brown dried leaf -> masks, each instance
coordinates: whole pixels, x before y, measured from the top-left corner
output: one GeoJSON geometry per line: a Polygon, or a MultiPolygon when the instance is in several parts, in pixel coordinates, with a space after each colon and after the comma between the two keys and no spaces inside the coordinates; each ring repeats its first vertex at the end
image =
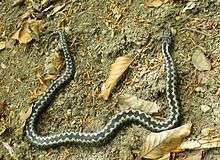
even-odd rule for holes
{"type": "Polygon", "coordinates": [[[115,62],[111,66],[111,70],[109,74],[108,78],[104,84],[102,88],[102,90],[99,96],[103,98],[105,100],[107,100],[110,94],[123,74],[127,69],[134,59],[129,56],[121,56],[123,57],[118,57],[115,62]]]}
{"type": "MultiPolygon", "coordinates": [[[[42,20],[28,20],[29,25],[32,32],[35,36],[37,36],[39,35],[43,28],[43,25],[42,20]]],[[[36,39],[35,37],[33,38],[36,39]]]]}
{"type": "Polygon", "coordinates": [[[153,7],[159,7],[163,4],[168,2],[170,0],[145,0],[145,2],[146,6],[153,7]]]}
{"type": "Polygon", "coordinates": [[[28,23],[25,22],[21,27],[12,37],[14,39],[18,40],[20,44],[21,43],[25,43],[25,44],[29,43],[32,39],[31,35],[30,34],[31,31],[30,31],[28,23]]]}
{"type": "Polygon", "coordinates": [[[45,81],[56,80],[58,76],[56,75],[47,75],[43,77],[43,81],[45,81]]]}
{"type": "Polygon", "coordinates": [[[55,14],[64,8],[66,4],[65,3],[62,5],[56,6],[53,10],[51,14],[47,16],[49,17],[55,14]]]}
{"type": "Polygon", "coordinates": [[[188,156],[187,157],[185,160],[202,160],[203,155],[203,151],[199,150],[200,151],[195,151],[188,156]],[[194,152],[195,152],[195,153],[194,154],[194,152]]]}
{"type": "Polygon", "coordinates": [[[141,110],[144,112],[151,113],[158,113],[158,112],[160,108],[155,102],[148,101],[141,99],[140,99],[133,95],[127,94],[119,96],[118,105],[120,109],[121,110],[125,110],[131,107],[132,109],[136,109],[141,110]]]}
{"type": "Polygon", "coordinates": [[[165,155],[158,159],[156,160],[170,160],[171,158],[171,154],[169,153],[165,155]]]}
{"type": "Polygon", "coordinates": [[[34,91],[28,91],[30,92],[30,96],[29,97],[30,101],[36,100],[39,96],[43,94],[43,91],[39,91],[38,89],[34,89],[34,91]]]}
{"type": "Polygon", "coordinates": [[[189,135],[190,133],[191,128],[192,124],[191,123],[187,123],[189,124],[186,124],[177,128],[165,131],[158,133],[152,133],[147,136],[142,148],[141,155],[142,158],[152,159],[156,159],[161,157],[176,149],[182,143],[183,139],[189,135]]]}
{"type": "Polygon", "coordinates": [[[62,57],[58,52],[53,52],[53,54],[52,52],[48,58],[47,56],[45,67],[45,71],[43,71],[47,74],[57,75],[60,70],[61,70],[64,65],[64,61],[62,57]]]}
{"type": "Polygon", "coordinates": [[[211,70],[211,64],[208,58],[207,59],[204,53],[201,49],[196,49],[192,56],[192,63],[196,69],[198,69],[200,71],[204,71],[211,70]]]}
{"type": "Polygon", "coordinates": [[[20,113],[19,112],[18,121],[18,126],[16,126],[20,128],[17,128],[16,133],[20,134],[21,133],[22,133],[24,127],[27,119],[28,119],[32,112],[32,107],[30,107],[22,109],[20,113]]]}
{"type": "Polygon", "coordinates": [[[218,135],[219,136],[212,138],[214,137],[202,138],[198,140],[187,141],[182,143],[180,147],[180,149],[203,149],[220,147],[220,136],[218,135]]]}
{"type": "Polygon", "coordinates": [[[27,20],[29,21],[25,21],[20,28],[12,37],[12,38],[18,40],[20,44],[21,43],[22,43],[26,44],[30,42],[33,38],[36,39],[37,39],[36,36],[41,32],[42,28],[42,21],[40,20],[27,20]],[[34,36],[36,37],[33,37],[34,36]]]}

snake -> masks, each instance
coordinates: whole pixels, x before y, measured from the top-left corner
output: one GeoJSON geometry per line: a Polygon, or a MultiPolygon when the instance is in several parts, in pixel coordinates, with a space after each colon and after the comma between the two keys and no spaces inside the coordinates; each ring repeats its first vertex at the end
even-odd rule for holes
{"type": "Polygon", "coordinates": [[[65,63],[65,68],[63,72],[48,88],[43,94],[36,102],[32,104],[32,112],[26,122],[25,129],[26,136],[28,140],[34,145],[38,147],[51,147],[67,143],[86,144],[102,144],[111,138],[124,124],[128,124],[132,123],[140,125],[153,132],[159,132],[163,131],[168,130],[175,127],[179,121],[180,114],[179,111],[179,103],[177,99],[176,78],[176,73],[173,61],[170,52],[172,44],[172,34],[170,30],[164,31],[162,38],[162,51],[164,59],[166,74],[166,97],[168,105],[168,113],[166,118],[160,119],[153,116],[142,111],[133,109],[127,109],[116,114],[108,121],[104,127],[99,130],[95,132],[79,132],[67,131],[55,133],[45,134],[44,135],[39,132],[38,123],[41,115],[50,105],[54,100],[59,91],[65,86],[71,82],[74,78],[75,70],[75,66],[74,57],[70,54],[67,43],[66,34],[65,30],[59,30],[55,32],[59,38],[59,45],[63,55],[65,63]]]}

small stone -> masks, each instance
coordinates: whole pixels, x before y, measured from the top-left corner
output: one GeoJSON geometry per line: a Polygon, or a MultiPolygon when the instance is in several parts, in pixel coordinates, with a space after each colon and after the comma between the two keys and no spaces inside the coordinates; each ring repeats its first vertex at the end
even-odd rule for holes
{"type": "Polygon", "coordinates": [[[201,110],[205,113],[207,112],[212,108],[207,105],[201,105],[201,110]]]}
{"type": "Polygon", "coordinates": [[[207,58],[205,56],[202,50],[198,49],[194,52],[194,53],[192,57],[192,62],[196,69],[199,69],[197,70],[202,71],[211,70],[211,64],[207,58]]]}

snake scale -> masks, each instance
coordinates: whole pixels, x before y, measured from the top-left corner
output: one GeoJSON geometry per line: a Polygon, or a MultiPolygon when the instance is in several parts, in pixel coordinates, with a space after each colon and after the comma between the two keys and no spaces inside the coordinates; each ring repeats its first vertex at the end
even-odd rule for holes
{"type": "Polygon", "coordinates": [[[121,126],[127,122],[140,124],[150,130],[156,132],[167,130],[174,127],[177,123],[179,118],[179,107],[176,95],[176,76],[173,61],[170,52],[171,40],[172,36],[170,31],[165,31],[162,38],[162,52],[165,60],[166,76],[166,95],[168,103],[168,108],[169,114],[165,120],[159,120],[152,116],[139,110],[128,109],[118,113],[100,130],[96,132],[87,133],[83,132],[66,132],[50,134],[44,135],[40,134],[37,128],[37,124],[40,116],[47,107],[51,104],[59,90],[70,82],[74,77],[75,71],[74,60],[71,56],[69,52],[66,40],[65,32],[61,30],[55,32],[59,35],[61,50],[62,50],[65,62],[65,69],[63,74],[59,78],[54,81],[46,91],[32,106],[32,112],[30,116],[27,120],[25,129],[26,135],[29,141],[35,145],[41,147],[47,147],[59,145],[66,143],[98,144],[102,143],[109,139],[119,126],[121,126]]]}

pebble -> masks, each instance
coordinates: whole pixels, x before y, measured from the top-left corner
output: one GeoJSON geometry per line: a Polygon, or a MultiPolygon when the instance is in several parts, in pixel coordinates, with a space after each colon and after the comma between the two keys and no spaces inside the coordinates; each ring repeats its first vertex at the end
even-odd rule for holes
{"type": "Polygon", "coordinates": [[[196,50],[195,51],[192,57],[192,62],[196,69],[198,69],[200,71],[204,71],[211,70],[211,63],[209,61],[205,56],[202,50],[198,49],[196,50]]]}
{"type": "Polygon", "coordinates": [[[205,113],[207,112],[212,108],[207,105],[201,105],[201,110],[205,113]]]}

